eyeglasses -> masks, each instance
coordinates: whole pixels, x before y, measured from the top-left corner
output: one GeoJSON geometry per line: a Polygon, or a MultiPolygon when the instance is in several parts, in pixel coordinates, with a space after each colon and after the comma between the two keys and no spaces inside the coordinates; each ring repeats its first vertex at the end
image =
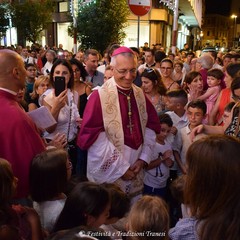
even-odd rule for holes
{"type": "Polygon", "coordinates": [[[133,68],[135,69],[126,70],[128,69],[120,69],[120,70],[115,68],[118,73],[124,76],[126,76],[128,72],[132,75],[135,75],[137,71],[137,69],[133,68]]]}

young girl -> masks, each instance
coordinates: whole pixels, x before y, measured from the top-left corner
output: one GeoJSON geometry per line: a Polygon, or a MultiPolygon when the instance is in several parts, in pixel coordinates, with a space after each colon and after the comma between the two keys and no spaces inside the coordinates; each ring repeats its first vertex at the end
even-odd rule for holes
{"type": "Polygon", "coordinates": [[[68,159],[67,154],[64,150],[54,149],[50,149],[37,155],[32,161],[30,168],[30,193],[34,202],[33,203],[34,208],[38,213],[40,217],[41,223],[43,228],[49,232],[51,232],[56,221],[59,215],[62,210],[66,200],[65,194],[63,193],[66,187],[67,182],[70,178],[71,174],[71,163],[68,159]]]}
{"type": "Polygon", "coordinates": [[[170,186],[170,190],[172,195],[176,201],[180,204],[181,204],[181,208],[182,218],[185,218],[191,216],[190,210],[189,209],[187,205],[187,204],[184,203],[184,191],[186,175],[181,175],[173,181],[170,186]]]}
{"type": "Polygon", "coordinates": [[[184,201],[188,204],[191,213],[191,217],[181,219],[174,228],[170,229],[169,234],[170,239],[175,240],[185,239],[214,240],[224,239],[225,240],[235,240],[239,239],[240,233],[240,208],[239,195],[240,183],[239,179],[240,167],[240,143],[237,138],[221,135],[212,135],[194,142],[190,147],[187,154],[187,161],[188,171],[186,177],[184,192],[184,201]]]}
{"type": "Polygon", "coordinates": [[[168,239],[167,235],[169,227],[169,217],[166,204],[161,198],[154,196],[143,196],[141,199],[134,203],[130,211],[128,218],[127,229],[130,233],[128,239],[139,239],[143,240],[150,239],[168,239]]]}
{"type": "Polygon", "coordinates": [[[58,219],[54,228],[54,232],[67,229],[73,228],[81,225],[96,228],[105,223],[109,215],[110,205],[110,197],[108,191],[104,187],[92,182],[84,182],[78,184],[73,190],[70,194],[67,199],[64,207],[58,219]]]}
{"type": "Polygon", "coordinates": [[[173,165],[173,155],[171,146],[165,140],[169,133],[173,124],[172,120],[168,114],[160,114],[159,118],[161,126],[161,131],[156,137],[156,143],[152,153],[152,160],[147,167],[145,171],[144,180],[144,189],[143,194],[156,195],[165,198],[166,190],[167,180],[169,176],[169,167],[173,165]]]}
{"type": "Polygon", "coordinates": [[[13,174],[12,169],[10,164],[7,160],[0,158],[0,236],[3,240],[3,236],[9,239],[16,239],[21,240],[19,239],[32,240],[39,240],[43,239],[43,237],[39,218],[37,214],[34,210],[30,208],[17,205],[13,205],[11,206],[10,202],[15,192],[18,180],[13,174]]]}
{"type": "Polygon", "coordinates": [[[222,71],[219,69],[212,69],[207,72],[207,80],[208,88],[206,92],[202,95],[197,98],[200,100],[205,100],[205,102],[207,106],[206,123],[210,122],[209,121],[209,116],[211,112],[221,90],[221,86],[220,86],[222,79],[224,75],[222,71]]]}

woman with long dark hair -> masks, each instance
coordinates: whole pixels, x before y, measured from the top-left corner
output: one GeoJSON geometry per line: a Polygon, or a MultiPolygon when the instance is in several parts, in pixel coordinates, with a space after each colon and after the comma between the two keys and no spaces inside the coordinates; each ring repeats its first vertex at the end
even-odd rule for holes
{"type": "Polygon", "coordinates": [[[48,132],[45,136],[46,139],[51,140],[58,134],[66,134],[68,152],[71,160],[73,164],[73,172],[75,171],[75,167],[76,163],[77,153],[75,141],[78,131],[78,126],[80,126],[80,118],[78,108],[78,93],[73,89],[74,85],[74,77],[72,68],[70,62],[64,59],[58,59],[54,64],[51,70],[50,75],[50,83],[53,87],[52,91],[43,99],[43,105],[47,107],[55,119],[57,123],[45,130],[48,132]],[[56,82],[57,77],[62,77],[65,82],[65,89],[56,97],[56,82]]]}
{"type": "Polygon", "coordinates": [[[84,226],[93,227],[97,228],[105,222],[109,215],[110,205],[110,197],[108,191],[104,187],[92,182],[84,182],[78,184],[72,191],[68,197],[66,201],[65,205],[58,219],[54,228],[54,232],[62,230],[70,229],[75,227],[84,226]]]}
{"type": "Polygon", "coordinates": [[[160,73],[154,68],[145,68],[141,75],[142,84],[142,88],[144,92],[150,101],[151,101],[155,108],[158,114],[165,110],[165,103],[164,98],[166,95],[167,90],[164,84],[163,83],[160,73]]]}
{"type": "Polygon", "coordinates": [[[221,135],[212,135],[194,142],[190,147],[187,153],[187,169],[186,180],[184,188],[184,201],[190,209],[191,217],[184,218],[179,221],[174,228],[170,229],[169,233],[170,239],[175,240],[185,239],[214,240],[238,240],[240,235],[240,206],[239,195],[240,183],[239,179],[240,169],[240,144],[239,140],[233,137],[221,135]]]}

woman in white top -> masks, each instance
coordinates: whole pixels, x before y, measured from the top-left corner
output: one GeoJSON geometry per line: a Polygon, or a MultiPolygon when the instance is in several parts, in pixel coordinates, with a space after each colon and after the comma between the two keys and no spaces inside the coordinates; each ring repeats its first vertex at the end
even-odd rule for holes
{"type": "Polygon", "coordinates": [[[74,77],[73,72],[71,65],[68,60],[62,59],[58,59],[54,64],[51,70],[50,75],[50,82],[53,87],[52,91],[43,99],[43,105],[47,107],[50,111],[57,122],[56,124],[45,130],[48,132],[45,136],[46,139],[52,140],[57,133],[65,134],[68,144],[68,152],[74,168],[75,170],[76,153],[76,149],[75,140],[78,131],[78,127],[80,123],[80,118],[78,110],[78,93],[73,90],[74,81],[74,77]],[[65,78],[65,83],[66,89],[57,96],[55,94],[55,76],[60,76],[65,78]]]}

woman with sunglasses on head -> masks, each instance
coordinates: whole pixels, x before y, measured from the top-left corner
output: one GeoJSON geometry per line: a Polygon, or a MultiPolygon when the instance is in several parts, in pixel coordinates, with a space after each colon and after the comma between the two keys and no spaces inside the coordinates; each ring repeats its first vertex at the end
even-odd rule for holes
{"type": "Polygon", "coordinates": [[[191,135],[193,139],[197,134],[198,134],[203,132],[207,134],[223,134],[240,138],[240,130],[239,126],[240,122],[240,77],[236,77],[233,81],[231,85],[231,90],[233,98],[234,100],[235,98],[236,103],[231,112],[231,114],[229,118],[228,117],[229,121],[227,122],[222,126],[200,125],[192,130],[191,135]]]}
{"type": "Polygon", "coordinates": [[[166,95],[167,90],[163,83],[160,73],[155,69],[153,68],[145,68],[141,75],[142,84],[142,88],[144,92],[148,98],[152,103],[156,110],[158,114],[158,115],[164,111],[165,109],[165,105],[164,98],[166,95]]]}
{"type": "Polygon", "coordinates": [[[179,84],[175,81],[173,80],[172,76],[174,68],[173,67],[173,63],[170,59],[166,58],[162,60],[160,64],[160,70],[163,82],[167,90],[168,91],[173,90],[180,89],[180,88],[179,84]]]}

